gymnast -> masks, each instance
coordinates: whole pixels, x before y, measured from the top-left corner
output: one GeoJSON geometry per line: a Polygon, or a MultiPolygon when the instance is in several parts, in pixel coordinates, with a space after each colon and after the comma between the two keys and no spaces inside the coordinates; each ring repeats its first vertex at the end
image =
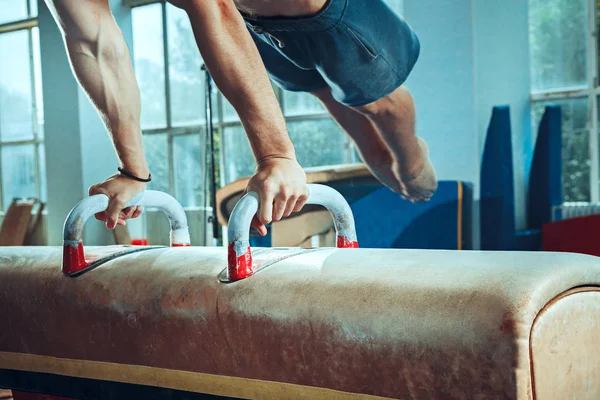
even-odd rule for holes
{"type": "MultiPolygon", "coordinates": [[[[172,4],[185,10],[189,17],[199,50],[217,86],[239,115],[256,160],[256,168],[246,190],[258,192],[261,205],[251,225],[264,235],[268,224],[301,209],[307,200],[306,176],[296,157],[286,124],[269,79],[285,90],[307,92],[316,96],[356,145],[362,159],[375,177],[386,186],[410,201],[427,201],[437,189],[436,173],[429,159],[426,143],[415,135],[415,106],[411,94],[403,85],[414,66],[420,53],[420,42],[407,23],[381,0],[169,0],[172,4]]],[[[113,142],[120,164],[119,172],[89,189],[89,195],[104,193],[110,200],[106,211],[96,215],[109,229],[141,214],[141,207],[124,207],[138,193],[144,190],[151,177],[144,153],[140,121],[140,94],[126,43],[111,13],[108,0],[46,0],[61,31],[74,75],[97,109],[113,142]]]]}

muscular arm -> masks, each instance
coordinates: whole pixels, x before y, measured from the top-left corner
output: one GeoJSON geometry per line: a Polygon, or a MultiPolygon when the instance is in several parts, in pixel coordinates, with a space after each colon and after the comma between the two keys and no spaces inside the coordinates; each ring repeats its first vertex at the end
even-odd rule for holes
{"type": "MultiPolygon", "coordinates": [[[[140,124],[140,96],[129,53],[122,35],[113,17],[107,0],[46,0],[49,7],[63,35],[66,49],[75,76],[97,109],[110,135],[122,167],[141,177],[148,177],[148,168],[144,153],[140,124]]],[[[144,189],[145,185],[116,176],[104,183],[90,188],[90,194],[103,193],[110,197],[111,201],[106,214],[98,215],[98,219],[105,219],[109,228],[113,228],[119,218],[123,219],[139,214],[139,210],[127,210],[124,215],[121,211],[126,202],[138,192],[144,189]]]]}
{"type": "MultiPolygon", "coordinates": [[[[239,114],[258,162],[257,170],[249,185],[249,189],[258,191],[260,199],[260,221],[264,223],[286,216],[302,207],[307,197],[306,178],[295,158],[294,149],[287,133],[285,122],[261,59],[240,15],[231,0],[171,0],[174,4],[183,8],[188,12],[200,51],[217,85],[239,114]]],[[[78,80],[98,110],[112,139],[122,166],[140,176],[147,176],[148,169],[144,155],[140,126],[140,97],[127,47],[110,11],[108,0],[46,0],[63,33],[72,68],[78,80]]],[[[90,189],[90,194],[105,193],[112,199],[105,216],[108,228],[112,228],[119,218],[127,219],[140,210],[121,212],[125,203],[146,186],[116,176],[90,189]]],[[[266,228],[255,219],[253,226],[265,234],[266,228]]]]}
{"type": "Polygon", "coordinates": [[[149,174],[143,150],[140,122],[140,95],[127,47],[122,35],[113,18],[107,1],[77,0],[46,0],[62,32],[71,66],[77,79],[97,109],[106,126],[115,146],[120,161],[123,167],[143,176],[149,174]]]}
{"type": "Polygon", "coordinates": [[[249,182],[247,190],[257,192],[260,199],[258,216],[251,225],[266,235],[265,224],[272,220],[276,221],[302,208],[307,199],[308,193],[305,174],[296,160],[294,148],[287,131],[286,124],[260,55],[249,33],[241,15],[231,0],[169,0],[175,5],[185,9],[189,16],[199,49],[212,76],[220,90],[236,110],[244,127],[257,162],[257,170],[249,182]]]}
{"type": "MultiPolygon", "coordinates": [[[[295,159],[293,145],[287,133],[286,125],[266,71],[257,49],[238,10],[232,0],[182,0],[187,3],[184,7],[190,18],[199,49],[208,68],[215,82],[223,94],[235,108],[243,124],[256,159],[260,160],[266,157],[283,156],[295,159]]],[[[178,6],[182,1],[172,1],[178,6]]]]}

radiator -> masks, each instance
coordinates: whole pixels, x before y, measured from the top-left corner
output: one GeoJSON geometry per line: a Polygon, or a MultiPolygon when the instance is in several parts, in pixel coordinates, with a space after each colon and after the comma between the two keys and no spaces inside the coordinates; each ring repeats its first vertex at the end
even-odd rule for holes
{"type": "Polygon", "coordinates": [[[556,221],[564,219],[567,219],[596,214],[600,214],[600,202],[566,202],[559,206],[552,207],[552,221],[556,221]]]}

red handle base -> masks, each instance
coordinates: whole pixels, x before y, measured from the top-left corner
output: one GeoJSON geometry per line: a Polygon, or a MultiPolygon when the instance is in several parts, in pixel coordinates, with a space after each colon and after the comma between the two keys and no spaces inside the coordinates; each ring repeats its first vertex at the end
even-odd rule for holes
{"type": "Polygon", "coordinates": [[[355,239],[354,241],[348,239],[348,237],[344,236],[337,236],[337,248],[359,248],[358,243],[355,239]]]}
{"type": "Polygon", "coordinates": [[[248,246],[246,250],[242,255],[238,255],[235,250],[235,243],[231,242],[228,248],[228,276],[230,281],[235,281],[240,280],[246,278],[254,273],[254,270],[252,262],[252,256],[250,246],[248,246]]]}
{"type": "Polygon", "coordinates": [[[82,243],[78,243],[76,248],[68,244],[64,244],[63,253],[62,272],[67,275],[72,275],[82,271],[86,269],[89,265],[85,259],[84,252],[84,248],[82,243]]]}

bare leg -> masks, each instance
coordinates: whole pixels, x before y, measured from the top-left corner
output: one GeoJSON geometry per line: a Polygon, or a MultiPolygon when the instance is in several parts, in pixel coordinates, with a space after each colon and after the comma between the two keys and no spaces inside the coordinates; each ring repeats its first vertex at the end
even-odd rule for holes
{"type": "Polygon", "coordinates": [[[323,104],[336,121],[346,132],[354,142],[363,161],[374,176],[381,182],[393,191],[404,195],[405,191],[400,182],[392,172],[391,166],[392,162],[392,157],[384,142],[380,138],[373,123],[365,116],[359,112],[351,108],[346,107],[338,102],[332,97],[330,89],[326,88],[317,92],[313,93],[323,104]]]}
{"type": "MultiPolygon", "coordinates": [[[[387,143],[386,137],[375,123],[374,119],[363,110],[359,111],[345,106],[336,101],[332,96],[329,88],[313,93],[317,97],[318,97],[330,113],[354,141],[363,160],[373,174],[386,186],[409,200],[418,201],[427,200],[436,188],[435,174],[427,158],[427,149],[425,143],[414,136],[414,118],[412,123],[412,138],[403,142],[408,142],[408,147],[402,142],[405,147],[394,152],[387,143]],[[418,180],[422,171],[428,176],[427,187],[422,191],[418,180]],[[416,179],[400,172],[408,170],[416,175],[416,179]],[[433,182],[431,182],[431,175],[427,172],[433,172],[433,182]]],[[[395,138],[393,132],[399,128],[384,121],[381,125],[385,125],[393,133],[386,135],[395,138]]],[[[407,123],[410,127],[410,116],[407,123]]],[[[414,108],[412,115],[414,117],[414,108]]]]}
{"type": "Polygon", "coordinates": [[[415,107],[413,99],[409,91],[405,87],[401,87],[389,95],[379,100],[356,109],[370,120],[374,125],[379,135],[392,155],[392,170],[405,187],[409,198],[414,201],[428,200],[433,194],[437,188],[437,182],[434,169],[428,157],[428,149],[424,141],[415,135],[415,107]]]}

